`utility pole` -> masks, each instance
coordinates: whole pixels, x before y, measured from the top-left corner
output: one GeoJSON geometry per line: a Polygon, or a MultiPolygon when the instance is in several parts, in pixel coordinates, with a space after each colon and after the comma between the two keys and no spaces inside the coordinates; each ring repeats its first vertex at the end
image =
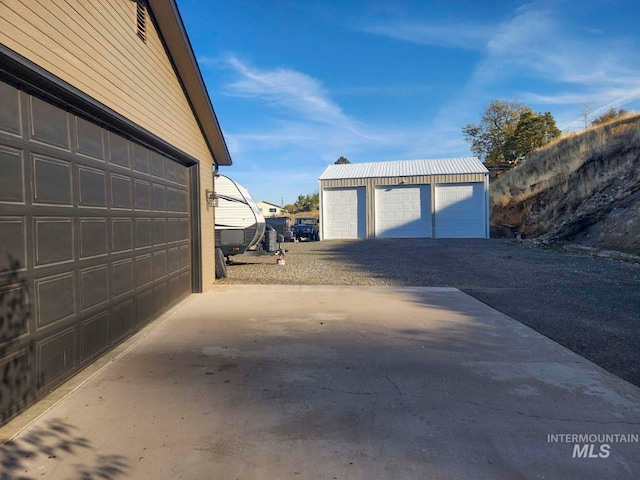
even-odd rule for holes
{"type": "Polygon", "coordinates": [[[584,122],[584,126],[585,130],[587,129],[589,125],[589,121],[591,114],[595,101],[591,99],[591,101],[585,103],[582,107],[581,112],[584,122]]]}

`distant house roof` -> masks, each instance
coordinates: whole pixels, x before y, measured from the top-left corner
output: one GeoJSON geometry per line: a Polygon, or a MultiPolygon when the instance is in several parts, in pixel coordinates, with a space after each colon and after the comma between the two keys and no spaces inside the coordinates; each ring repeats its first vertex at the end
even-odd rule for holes
{"type": "Polygon", "coordinates": [[[324,180],[356,178],[372,178],[429,175],[489,173],[487,169],[477,157],[465,157],[463,158],[428,159],[346,164],[333,164],[328,166],[319,179],[324,180]]]}
{"type": "Polygon", "coordinates": [[[272,206],[279,208],[283,208],[281,206],[267,201],[262,200],[264,201],[257,202],[260,203],[272,206]]]}

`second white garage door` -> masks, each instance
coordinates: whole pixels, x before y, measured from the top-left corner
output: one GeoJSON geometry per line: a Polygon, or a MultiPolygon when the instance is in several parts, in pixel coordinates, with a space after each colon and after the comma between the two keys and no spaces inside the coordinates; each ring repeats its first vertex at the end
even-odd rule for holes
{"type": "Polygon", "coordinates": [[[409,185],[405,186],[388,186],[375,188],[375,224],[376,238],[420,238],[431,237],[431,212],[430,185],[409,185]]]}
{"type": "Polygon", "coordinates": [[[332,188],[323,190],[323,206],[322,223],[323,239],[335,239],[366,238],[365,192],[364,187],[354,187],[350,188],[332,188]]]}
{"type": "Polygon", "coordinates": [[[436,238],[486,238],[486,215],[484,183],[461,183],[459,184],[436,184],[435,189],[435,228],[436,238]]]}

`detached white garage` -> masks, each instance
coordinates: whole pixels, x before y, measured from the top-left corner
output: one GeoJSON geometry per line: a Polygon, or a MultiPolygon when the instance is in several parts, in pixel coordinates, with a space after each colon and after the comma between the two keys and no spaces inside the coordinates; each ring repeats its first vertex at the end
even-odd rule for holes
{"type": "Polygon", "coordinates": [[[321,239],[376,238],[489,238],[488,171],[477,157],[461,158],[330,165],[320,177],[320,199],[321,239]]]}

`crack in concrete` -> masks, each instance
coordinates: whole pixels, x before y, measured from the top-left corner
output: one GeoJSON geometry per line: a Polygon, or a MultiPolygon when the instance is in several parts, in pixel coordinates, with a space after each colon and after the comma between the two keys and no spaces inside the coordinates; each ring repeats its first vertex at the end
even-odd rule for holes
{"type": "Polygon", "coordinates": [[[378,392],[362,392],[343,390],[339,389],[335,389],[327,387],[314,386],[304,385],[287,385],[287,387],[292,388],[303,388],[316,389],[339,393],[342,393],[352,395],[378,395],[378,392]]]}
{"type": "MultiPolygon", "coordinates": [[[[338,393],[342,393],[352,395],[378,395],[378,392],[366,392],[351,391],[319,386],[309,385],[294,385],[291,384],[287,385],[277,385],[277,388],[295,388],[306,389],[323,390],[338,393]]],[[[236,385],[247,387],[258,388],[262,387],[259,385],[254,385],[243,383],[237,383],[236,385]]]]}
{"type": "Polygon", "coordinates": [[[388,374],[385,374],[385,378],[394,386],[399,395],[404,396],[411,396],[404,393],[398,386],[390,377],[388,374]]]}

